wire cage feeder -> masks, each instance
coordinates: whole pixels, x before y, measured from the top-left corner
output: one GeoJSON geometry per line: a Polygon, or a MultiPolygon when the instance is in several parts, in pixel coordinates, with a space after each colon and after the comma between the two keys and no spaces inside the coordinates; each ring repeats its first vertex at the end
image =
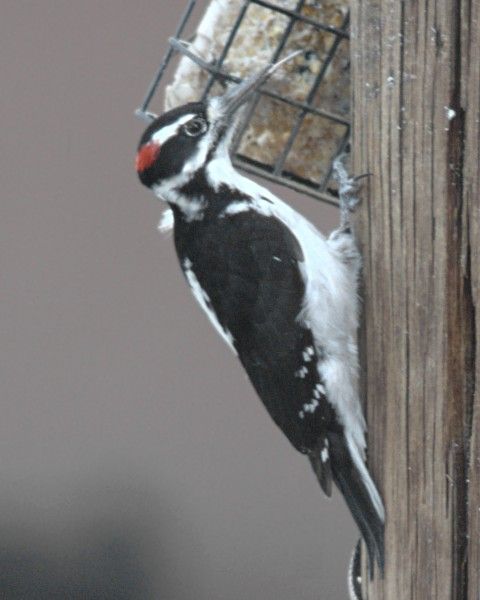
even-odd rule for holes
{"type": "Polygon", "coordinates": [[[345,0],[278,0],[271,2],[264,0],[212,0],[200,20],[196,16],[196,0],[190,0],[184,14],[137,113],[148,118],[150,105],[155,98],[160,82],[172,63],[180,43],[185,48],[171,83],[166,87],[165,108],[169,108],[212,95],[221,95],[230,82],[238,82],[267,63],[272,63],[297,50],[303,50],[294,59],[288,62],[261,89],[246,111],[232,151],[233,162],[239,169],[267,179],[331,204],[337,204],[337,185],[332,175],[334,158],[346,151],[350,134],[349,2],[345,0]],[[181,38],[190,24],[195,32],[187,45],[181,38]]]}

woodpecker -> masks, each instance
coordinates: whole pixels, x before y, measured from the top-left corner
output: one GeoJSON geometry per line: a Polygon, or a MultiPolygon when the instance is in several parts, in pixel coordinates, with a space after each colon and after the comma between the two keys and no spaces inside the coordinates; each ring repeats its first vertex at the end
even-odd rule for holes
{"type": "Polygon", "coordinates": [[[185,105],[167,112],[153,121],[141,137],[136,156],[136,168],[140,181],[169,206],[168,214],[173,220],[174,242],[181,268],[194,296],[218,332],[239,360],[269,414],[294,447],[308,457],[322,489],[327,496],[331,496],[333,480],[343,496],[366,544],[371,572],[375,560],[383,573],[384,559],[384,510],[381,498],[365,464],[365,422],[360,403],[358,384],[359,372],[356,341],[359,315],[358,283],[361,260],[350,226],[350,215],[357,202],[355,178],[349,178],[341,161],[335,161],[340,183],[341,225],[326,238],[305,218],[267,189],[240,174],[232,165],[229,151],[237,128],[241,108],[280,65],[282,61],[265,68],[226,91],[224,95],[185,105]]]}

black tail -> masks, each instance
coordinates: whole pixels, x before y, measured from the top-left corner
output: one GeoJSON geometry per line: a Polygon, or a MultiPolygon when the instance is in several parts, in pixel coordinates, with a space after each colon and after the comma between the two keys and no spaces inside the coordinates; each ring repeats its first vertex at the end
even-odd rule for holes
{"type": "Polygon", "coordinates": [[[338,433],[328,433],[331,468],[334,481],[344,497],[347,504],[366,544],[369,560],[369,569],[370,577],[373,577],[374,560],[378,564],[382,577],[384,572],[384,525],[383,508],[377,491],[366,468],[362,469],[353,460],[344,436],[338,433]]]}

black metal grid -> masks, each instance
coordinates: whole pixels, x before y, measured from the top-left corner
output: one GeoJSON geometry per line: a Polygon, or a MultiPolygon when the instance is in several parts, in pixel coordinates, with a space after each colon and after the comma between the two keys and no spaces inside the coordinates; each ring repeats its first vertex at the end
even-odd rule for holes
{"type": "MultiPolygon", "coordinates": [[[[314,99],[341,41],[348,38],[349,15],[347,14],[340,28],[321,23],[301,13],[307,0],[298,0],[295,9],[288,9],[265,0],[245,0],[222,49],[221,53],[213,64],[196,60],[210,74],[201,98],[207,97],[216,80],[231,82],[240,82],[240,78],[230,75],[222,70],[224,62],[247,11],[249,5],[255,4],[288,17],[288,22],[275,50],[271,58],[271,63],[278,60],[296,23],[303,22],[315,28],[333,34],[335,38],[311,87],[305,101],[299,101],[279,94],[263,87],[250,108],[239,135],[233,153],[234,163],[244,171],[260,176],[277,183],[307,194],[327,203],[336,204],[336,191],[330,187],[334,158],[344,152],[350,136],[350,121],[343,115],[334,113],[313,105],[314,99]],[[290,135],[277,159],[270,164],[263,163],[238,153],[238,147],[253,115],[260,96],[265,96],[282,102],[298,110],[290,135]],[[285,166],[288,156],[299,134],[303,121],[307,115],[313,115],[345,126],[345,133],[341,138],[337,148],[332,154],[329,167],[321,182],[317,182],[303,178],[287,170],[285,166]]],[[[141,106],[136,113],[141,116],[148,116],[148,108],[164,73],[175,53],[174,47],[170,46],[162,60],[160,66],[149,87],[141,106]]],[[[179,40],[192,16],[197,0],[190,0],[174,35],[174,39],[179,40]]]]}

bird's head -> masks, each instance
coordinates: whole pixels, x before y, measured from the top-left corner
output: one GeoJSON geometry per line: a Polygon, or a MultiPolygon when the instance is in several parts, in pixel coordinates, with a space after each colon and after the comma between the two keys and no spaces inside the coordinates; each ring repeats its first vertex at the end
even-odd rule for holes
{"type": "Polygon", "coordinates": [[[229,152],[236,126],[239,109],[253,96],[256,91],[278,67],[292,56],[266,67],[256,74],[229,88],[223,96],[210,98],[202,102],[190,103],[166,112],[151,123],[141,137],[136,156],[136,169],[141,182],[164,198],[167,191],[178,189],[188,183],[194,174],[214,160],[220,158],[229,161],[229,152]]]}

